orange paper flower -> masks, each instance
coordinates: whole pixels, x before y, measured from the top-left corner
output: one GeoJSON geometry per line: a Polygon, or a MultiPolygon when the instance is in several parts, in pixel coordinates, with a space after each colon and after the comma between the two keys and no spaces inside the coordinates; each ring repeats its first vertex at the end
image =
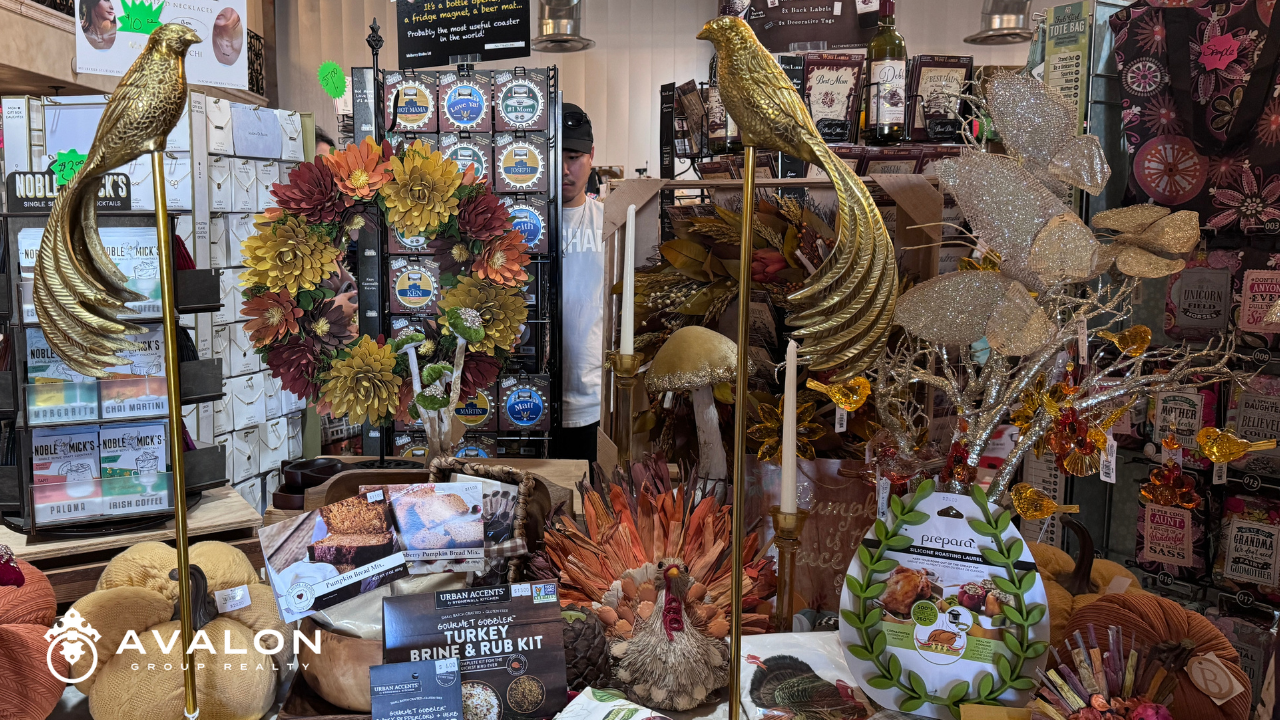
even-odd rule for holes
{"type": "Polygon", "coordinates": [[[391,177],[389,160],[384,162],[381,148],[373,142],[370,137],[360,144],[348,144],[346,148],[323,157],[324,161],[332,171],[338,186],[344,193],[352,197],[363,200],[370,200],[391,177]]]}
{"type": "Polygon", "coordinates": [[[499,285],[514,286],[523,285],[528,279],[528,275],[524,268],[532,261],[527,253],[528,247],[524,242],[524,235],[518,231],[513,231],[485,243],[472,268],[476,277],[499,285]]]}
{"type": "Polygon", "coordinates": [[[292,297],[286,291],[266,292],[245,302],[242,311],[244,315],[253,318],[245,326],[255,347],[263,347],[288,334],[295,334],[299,332],[298,320],[304,313],[303,309],[296,306],[292,297]]]}

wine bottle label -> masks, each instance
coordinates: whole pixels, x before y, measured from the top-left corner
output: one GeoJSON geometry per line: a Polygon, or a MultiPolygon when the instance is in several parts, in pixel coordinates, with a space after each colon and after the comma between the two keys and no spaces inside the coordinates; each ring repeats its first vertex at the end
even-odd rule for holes
{"type": "Polygon", "coordinates": [[[875,84],[871,86],[871,103],[874,115],[869,119],[876,125],[904,124],[905,119],[906,97],[905,89],[906,73],[906,62],[902,59],[872,60],[870,75],[868,81],[875,84]]]}

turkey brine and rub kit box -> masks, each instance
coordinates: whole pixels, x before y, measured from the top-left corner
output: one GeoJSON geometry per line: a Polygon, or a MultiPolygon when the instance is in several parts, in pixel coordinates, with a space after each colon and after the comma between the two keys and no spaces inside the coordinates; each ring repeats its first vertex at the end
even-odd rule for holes
{"type": "Polygon", "coordinates": [[[555,716],[567,703],[567,696],[561,613],[556,583],[521,583],[384,598],[383,604],[384,663],[410,662],[457,657],[460,663],[464,720],[507,720],[555,716]]]}

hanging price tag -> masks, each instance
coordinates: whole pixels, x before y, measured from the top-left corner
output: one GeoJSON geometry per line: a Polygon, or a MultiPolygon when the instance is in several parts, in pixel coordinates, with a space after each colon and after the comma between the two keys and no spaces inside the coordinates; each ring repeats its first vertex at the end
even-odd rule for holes
{"type": "Polygon", "coordinates": [[[252,602],[246,585],[236,587],[224,590],[215,591],[214,595],[219,613],[231,612],[249,606],[252,602]]]}
{"type": "Polygon", "coordinates": [[[332,61],[326,61],[320,65],[317,71],[317,77],[322,88],[326,94],[335,99],[342,98],[346,92],[347,86],[346,77],[340,65],[332,61]]]}
{"type": "Polygon", "coordinates": [[[48,169],[55,174],[55,182],[60,187],[66,185],[85,164],[87,156],[74,149],[64,151],[58,151],[55,159],[48,169]]]}
{"type": "Polygon", "coordinates": [[[837,408],[835,416],[834,429],[837,434],[843,434],[847,429],[848,412],[842,408],[837,408]]]}
{"type": "Polygon", "coordinates": [[[1213,485],[1225,485],[1227,482],[1227,463],[1214,463],[1213,469],[1212,482],[1213,485]]]}
{"type": "Polygon", "coordinates": [[[1087,321],[1082,319],[1079,323],[1077,337],[1079,363],[1082,367],[1089,364],[1087,328],[1087,321]]]}
{"type": "Polygon", "coordinates": [[[889,480],[881,476],[877,469],[876,477],[877,499],[877,518],[887,523],[889,522],[889,506],[890,484],[889,480]]]}
{"type": "Polygon", "coordinates": [[[1110,429],[1106,434],[1106,445],[1101,459],[1100,468],[1100,479],[1104,482],[1116,484],[1116,470],[1117,444],[1110,429]]]}
{"type": "Polygon", "coordinates": [[[859,14],[874,12],[878,12],[880,8],[880,0],[856,0],[857,12],[859,14]]]}
{"type": "Polygon", "coordinates": [[[833,4],[833,15],[838,16],[842,14],[842,2],[837,0],[833,4]]]}

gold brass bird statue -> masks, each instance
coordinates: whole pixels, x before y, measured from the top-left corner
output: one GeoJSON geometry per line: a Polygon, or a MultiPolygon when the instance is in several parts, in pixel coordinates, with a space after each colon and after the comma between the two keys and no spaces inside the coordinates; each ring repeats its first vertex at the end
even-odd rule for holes
{"type": "Polygon", "coordinates": [[[840,369],[832,379],[837,382],[854,378],[870,366],[886,345],[898,290],[896,260],[883,220],[866,188],[853,171],[828,148],[820,136],[803,101],[780,66],[757,39],[747,23],[735,16],[722,16],[707,22],[697,38],[712,41],[718,55],[719,89],[725,108],[740,128],[744,145],[774,149],[822,166],[835,185],[839,204],[837,245],[825,262],[806,281],[806,286],[791,296],[792,301],[813,303],[808,309],[792,315],[787,322],[800,328],[792,334],[802,341],[801,354],[813,371],[840,369]]]}
{"type": "Polygon", "coordinates": [[[33,295],[37,316],[52,349],[75,371],[90,377],[106,377],[105,368],[127,363],[116,354],[141,347],[123,336],[142,333],[144,328],[119,319],[127,310],[125,303],[148,299],[126,287],[127,278],[120,272],[105,249],[97,229],[96,199],[105,173],[145,154],[165,150],[166,138],[181,116],[187,92],[184,62],[189,47],[201,40],[193,30],[179,23],[162,24],[150,36],[146,46],[119,83],[106,106],[84,165],[57,196],[44,232],[36,261],[33,295]]]}

